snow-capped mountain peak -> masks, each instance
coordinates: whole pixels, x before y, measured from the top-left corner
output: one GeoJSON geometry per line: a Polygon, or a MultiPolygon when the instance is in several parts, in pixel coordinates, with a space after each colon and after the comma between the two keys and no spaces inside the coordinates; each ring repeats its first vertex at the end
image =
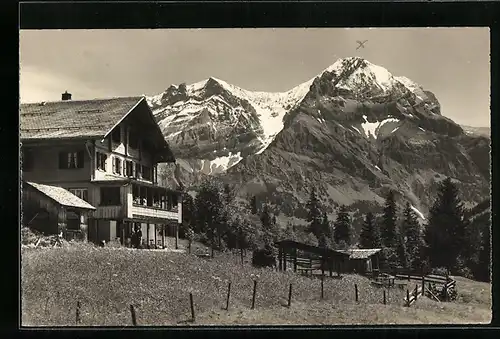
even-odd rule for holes
{"type": "MultiPolygon", "coordinates": [[[[265,151],[278,134],[283,130],[285,116],[307,100],[316,100],[318,93],[312,95],[311,99],[306,99],[316,82],[328,82],[328,87],[336,89],[319,95],[342,100],[345,93],[350,93],[351,100],[373,100],[391,96],[402,97],[412,93],[418,103],[429,98],[420,85],[403,76],[395,77],[385,68],[358,57],[341,58],[313,78],[287,91],[275,92],[250,91],[215,77],[211,77],[192,84],[171,85],[162,93],[146,98],[165,136],[182,157],[203,159],[211,162],[218,161],[217,169],[223,171],[237,162],[222,161],[228,157],[240,160],[251,154],[260,154],[265,151]]],[[[390,134],[397,129],[394,120],[384,116],[374,122],[373,116],[370,121],[360,121],[361,125],[352,124],[353,128],[360,128],[376,139],[380,131],[390,134]]],[[[324,117],[317,117],[326,124],[324,117]]]]}

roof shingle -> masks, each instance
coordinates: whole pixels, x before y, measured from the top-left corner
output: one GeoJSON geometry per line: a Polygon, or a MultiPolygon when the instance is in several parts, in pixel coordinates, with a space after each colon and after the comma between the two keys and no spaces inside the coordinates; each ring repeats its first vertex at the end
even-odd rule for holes
{"type": "Polygon", "coordinates": [[[144,97],[121,97],[123,98],[100,99],[75,101],[71,100],[53,102],[22,104],[20,106],[20,125],[21,139],[42,139],[76,137],[102,137],[140,101],[144,97]]]}
{"type": "Polygon", "coordinates": [[[95,210],[95,207],[86,202],[62,187],[48,185],[31,182],[25,182],[29,185],[50,198],[54,200],[61,205],[69,207],[74,207],[84,209],[95,210]]]}

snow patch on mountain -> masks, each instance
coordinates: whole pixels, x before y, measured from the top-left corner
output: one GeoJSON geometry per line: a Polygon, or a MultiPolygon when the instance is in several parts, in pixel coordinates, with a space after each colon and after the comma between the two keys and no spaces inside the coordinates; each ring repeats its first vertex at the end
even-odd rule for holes
{"type": "Polygon", "coordinates": [[[361,126],[365,133],[365,135],[368,139],[371,136],[376,139],[381,126],[382,126],[386,123],[391,122],[395,122],[395,123],[399,122],[399,120],[394,118],[388,118],[383,120],[379,122],[373,122],[375,123],[368,122],[367,117],[366,115],[362,115],[365,122],[361,124],[361,126]]]}
{"type": "Polygon", "coordinates": [[[210,161],[210,165],[209,166],[210,170],[209,174],[224,172],[229,168],[235,165],[243,159],[241,156],[241,152],[236,152],[238,153],[234,154],[230,151],[228,156],[223,156],[210,161]]]}

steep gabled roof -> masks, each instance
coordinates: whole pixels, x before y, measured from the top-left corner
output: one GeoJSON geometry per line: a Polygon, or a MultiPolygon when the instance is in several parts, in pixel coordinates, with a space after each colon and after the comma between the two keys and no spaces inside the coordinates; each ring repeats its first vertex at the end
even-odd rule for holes
{"type": "Polygon", "coordinates": [[[20,104],[20,126],[21,140],[32,139],[50,139],[84,137],[96,138],[103,137],[121,120],[139,104],[141,100],[145,100],[145,97],[124,97],[120,98],[85,100],[71,100],[40,103],[20,104]]]}
{"type": "Polygon", "coordinates": [[[59,204],[63,206],[91,210],[95,210],[95,207],[94,207],[85,201],[81,199],[67,190],[61,187],[42,184],[31,182],[24,182],[28,185],[32,187],[59,204]]]}

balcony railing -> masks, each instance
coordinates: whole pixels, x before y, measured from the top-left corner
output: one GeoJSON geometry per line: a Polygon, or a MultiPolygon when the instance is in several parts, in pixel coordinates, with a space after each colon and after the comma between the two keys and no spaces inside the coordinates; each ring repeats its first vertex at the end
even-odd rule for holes
{"type": "Polygon", "coordinates": [[[169,210],[153,206],[148,206],[137,204],[133,204],[129,209],[129,217],[136,215],[147,217],[166,219],[173,219],[178,220],[178,207],[173,208],[169,210]]]}

